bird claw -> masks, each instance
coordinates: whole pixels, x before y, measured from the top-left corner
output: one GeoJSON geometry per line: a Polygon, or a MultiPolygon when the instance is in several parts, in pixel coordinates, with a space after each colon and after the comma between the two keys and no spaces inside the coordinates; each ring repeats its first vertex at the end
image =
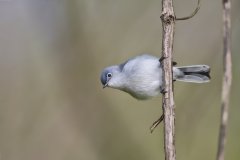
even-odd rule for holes
{"type": "MultiPolygon", "coordinates": [[[[159,61],[162,65],[163,60],[169,57],[166,57],[162,56],[159,60],[159,61]]],[[[172,65],[175,66],[177,65],[177,62],[173,61],[172,60],[172,65]]]]}
{"type": "Polygon", "coordinates": [[[166,89],[164,88],[166,87],[160,87],[160,93],[164,94],[167,93],[166,89]]]}
{"type": "Polygon", "coordinates": [[[159,60],[159,61],[161,64],[163,60],[167,58],[167,57],[162,56],[159,60]]]}
{"type": "Polygon", "coordinates": [[[172,65],[175,66],[177,65],[177,62],[173,61],[172,60],[172,65]]]}

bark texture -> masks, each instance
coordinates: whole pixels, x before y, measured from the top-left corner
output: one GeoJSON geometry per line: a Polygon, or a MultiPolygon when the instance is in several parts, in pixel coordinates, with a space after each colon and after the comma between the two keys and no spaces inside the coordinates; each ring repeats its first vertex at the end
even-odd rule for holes
{"type": "Polygon", "coordinates": [[[164,126],[164,142],[165,156],[165,160],[175,160],[176,158],[175,141],[175,107],[173,95],[173,90],[172,69],[172,59],[173,49],[174,33],[175,17],[173,8],[173,4],[172,0],[162,0],[162,12],[161,16],[163,31],[162,48],[163,66],[163,75],[164,89],[165,91],[163,97],[163,102],[164,126]]]}
{"type": "Polygon", "coordinates": [[[229,110],[229,98],[232,80],[232,69],[231,50],[231,4],[230,0],[224,0],[222,1],[223,5],[223,48],[224,46],[223,55],[223,59],[224,71],[222,89],[222,94],[221,113],[221,120],[220,125],[219,138],[217,156],[217,160],[224,160],[224,153],[226,141],[226,136],[228,120],[229,110]]]}

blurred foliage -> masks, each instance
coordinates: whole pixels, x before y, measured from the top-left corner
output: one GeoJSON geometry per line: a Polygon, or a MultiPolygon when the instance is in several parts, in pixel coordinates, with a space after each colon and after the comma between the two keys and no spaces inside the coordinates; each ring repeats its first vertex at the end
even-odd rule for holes
{"type": "MultiPolygon", "coordinates": [[[[164,159],[163,150],[163,139],[162,124],[151,135],[148,128],[161,114],[161,97],[146,101],[139,101],[134,99],[127,94],[113,89],[102,90],[99,78],[102,69],[109,65],[121,63],[127,59],[141,53],[150,53],[160,57],[161,51],[161,23],[159,18],[161,11],[161,0],[148,1],[142,0],[123,1],[97,0],[7,0],[0,0],[0,74],[0,159],[7,160],[63,160],[67,159],[96,160],[118,160],[122,159],[141,160],[151,159],[153,160],[164,159]]],[[[177,156],[178,160],[184,160],[193,159],[197,160],[208,159],[215,159],[217,145],[219,122],[222,73],[222,30],[221,1],[202,1],[199,13],[193,18],[187,21],[176,22],[176,28],[174,48],[174,59],[179,65],[202,64],[209,64],[212,68],[212,79],[211,83],[199,85],[176,82],[175,87],[176,117],[176,134],[177,156]]],[[[227,145],[226,158],[232,160],[240,158],[239,152],[240,148],[239,137],[240,133],[239,118],[240,109],[238,100],[240,85],[238,85],[240,69],[239,57],[240,25],[240,4],[239,0],[232,0],[232,23],[233,69],[234,72],[227,145]]],[[[193,10],[197,2],[186,0],[174,2],[175,10],[177,17],[189,15],[193,10]]]]}

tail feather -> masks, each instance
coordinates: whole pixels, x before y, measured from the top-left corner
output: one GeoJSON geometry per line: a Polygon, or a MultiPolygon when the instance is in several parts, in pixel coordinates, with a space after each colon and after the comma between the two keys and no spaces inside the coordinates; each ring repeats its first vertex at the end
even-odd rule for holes
{"type": "Polygon", "coordinates": [[[183,72],[196,72],[194,73],[199,72],[209,72],[210,71],[210,67],[206,65],[194,65],[190,66],[186,66],[176,67],[179,69],[183,72]]]}
{"type": "Polygon", "coordinates": [[[178,73],[177,71],[176,80],[188,82],[198,83],[202,83],[209,82],[211,78],[210,77],[210,67],[206,65],[195,65],[191,66],[176,67],[180,72],[178,73]]]}

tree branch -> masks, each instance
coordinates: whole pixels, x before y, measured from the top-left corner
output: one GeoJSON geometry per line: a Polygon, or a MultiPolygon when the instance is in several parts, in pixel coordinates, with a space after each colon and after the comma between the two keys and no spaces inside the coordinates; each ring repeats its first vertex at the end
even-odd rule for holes
{"type": "Polygon", "coordinates": [[[162,0],[162,13],[160,17],[161,17],[163,29],[162,49],[163,65],[163,82],[165,91],[163,94],[163,106],[162,104],[164,119],[164,142],[165,156],[165,160],[175,160],[176,158],[175,143],[175,107],[173,95],[173,91],[172,62],[173,47],[174,33],[175,20],[175,16],[173,8],[173,4],[172,0],[162,0]]]}
{"type": "Polygon", "coordinates": [[[162,114],[160,118],[154,122],[153,123],[151,127],[150,128],[150,132],[153,133],[154,129],[162,122],[164,118],[164,114],[162,114]]]}
{"type": "Polygon", "coordinates": [[[196,8],[192,14],[190,16],[179,18],[176,17],[176,20],[186,20],[191,18],[195,16],[200,8],[200,0],[198,0],[198,3],[196,8]]]}
{"type": "MultiPolygon", "coordinates": [[[[173,19],[174,21],[179,20],[186,20],[191,18],[195,16],[200,8],[200,1],[202,0],[198,0],[198,3],[196,8],[193,13],[189,16],[180,18],[176,18],[176,15],[175,17],[174,13],[172,15],[168,15],[170,16],[166,19],[165,20],[166,23],[169,23],[170,22],[169,19],[173,19]],[[174,17],[172,17],[173,15],[174,17]]],[[[153,133],[154,129],[163,121],[164,113],[159,119],[154,122],[153,123],[150,128],[150,132],[153,133]]],[[[162,56],[160,60],[159,60],[160,62],[166,58],[167,57],[162,56]]],[[[172,61],[172,64],[173,66],[177,64],[176,62],[172,61]]],[[[163,17],[163,12],[160,18],[162,19],[163,17]]]]}
{"type": "Polygon", "coordinates": [[[226,135],[228,119],[229,109],[229,96],[231,87],[232,79],[232,70],[231,51],[231,24],[231,4],[230,0],[222,0],[223,6],[223,41],[224,51],[223,55],[224,67],[224,71],[222,89],[222,95],[221,114],[221,121],[220,125],[219,138],[217,156],[217,160],[224,160],[224,153],[226,141],[226,135]]]}

